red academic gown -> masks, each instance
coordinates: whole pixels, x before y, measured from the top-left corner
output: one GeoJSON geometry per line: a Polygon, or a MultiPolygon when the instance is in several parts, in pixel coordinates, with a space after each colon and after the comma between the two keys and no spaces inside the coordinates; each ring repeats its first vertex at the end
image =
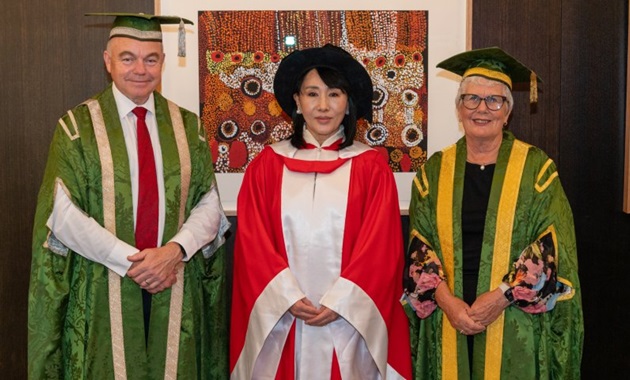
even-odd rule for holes
{"type": "Polygon", "coordinates": [[[332,378],[356,379],[371,378],[396,379],[411,378],[410,350],[407,320],[399,300],[404,257],[398,199],[394,178],[386,162],[379,153],[358,142],[340,151],[324,151],[326,160],[301,159],[304,155],[285,141],[264,149],[247,169],[238,198],[238,224],[234,256],[234,273],[231,328],[230,369],[232,379],[268,378],[293,379],[298,371],[301,378],[322,378],[322,371],[332,378]],[[287,311],[296,302],[305,297],[317,305],[324,305],[339,314],[338,320],[324,327],[308,326],[287,311]],[[300,251],[313,250],[305,261],[300,251]]]}

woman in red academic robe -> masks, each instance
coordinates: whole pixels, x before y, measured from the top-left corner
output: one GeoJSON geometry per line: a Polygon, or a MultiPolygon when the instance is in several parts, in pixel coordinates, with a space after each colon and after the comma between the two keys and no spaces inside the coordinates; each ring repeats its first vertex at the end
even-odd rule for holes
{"type": "Polygon", "coordinates": [[[238,225],[234,257],[234,282],[232,308],[230,369],[232,379],[402,379],[411,377],[410,351],[407,319],[399,302],[404,255],[397,191],[392,173],[385,159],[374,149],[353,140],[356,133],[356,120],[362,117],[371,120],[372,104],[372,83],[366,69],[348,53],[339,47],[328,45],[294,52],[282,60],[275,77],[274,90],[277,100],[285,112],[293,117],[294,133],[290,139],[266,147],[248,167],[238,198],[238,225]]]}

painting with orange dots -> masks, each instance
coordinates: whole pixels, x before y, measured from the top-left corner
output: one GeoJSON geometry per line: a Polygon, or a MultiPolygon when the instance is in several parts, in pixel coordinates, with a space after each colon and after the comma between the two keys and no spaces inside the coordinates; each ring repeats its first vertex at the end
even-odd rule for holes
{"type": "Polygon", "coordinates": [[[280,60],[293,50],[322,46],[327,43],[338,45],[349,52],[366,67],[372,78],[374,86],[373,123],[360,120],[356,139],[378,150],[385,156],[394,172],[415,172],[427,158],[427,107],[428,11],[199,11],[198,16],[199,48],[200,115],[208,134],[217,173],[242,173],[250,162],[266,145],[288,138],[292,132],[289,116],[283,113],[273,94],[273,79],[280,60]],[[295,45],[287,44],[287,37],[295,38],[295,45]]]}

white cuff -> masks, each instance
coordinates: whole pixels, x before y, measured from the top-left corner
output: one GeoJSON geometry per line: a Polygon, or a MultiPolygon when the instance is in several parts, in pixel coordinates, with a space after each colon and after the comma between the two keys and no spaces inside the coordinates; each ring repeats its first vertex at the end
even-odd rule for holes
{"type": "Polygon", "coordinates": [[[113,249],[103,263],[107,267],[122,277],[124,277],[132,264],[133,263],[126,258],[140,251],[138,249],[128,244],[121,240],[118,240],[115,245],[113,249]]]}

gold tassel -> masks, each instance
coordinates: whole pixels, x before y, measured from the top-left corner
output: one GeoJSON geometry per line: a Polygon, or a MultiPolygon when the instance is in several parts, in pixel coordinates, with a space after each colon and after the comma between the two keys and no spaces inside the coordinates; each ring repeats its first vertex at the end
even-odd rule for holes
{"type": "Polygon", "coordinates": [[[178,35],[178,57],[184,57],[186,56],[185,35],[184,23],[183,19],[181,19],[179,24],[178,35]]]}
{"type": "Polygon", "coordinates": [[[537,78],[536,74],[532,71],[530,75],[530,104],[537,103],[538,99],[537,78]]]}

